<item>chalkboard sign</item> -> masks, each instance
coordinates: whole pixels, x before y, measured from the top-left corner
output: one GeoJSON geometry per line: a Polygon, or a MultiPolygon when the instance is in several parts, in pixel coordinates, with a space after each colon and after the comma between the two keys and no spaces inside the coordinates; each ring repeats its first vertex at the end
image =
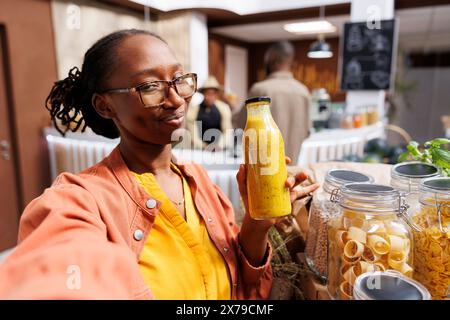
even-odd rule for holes
{"type": "Polygon", "coordinates": [[[379,28],[369,29],[366,22],[350,23],[345,23],[343,42],[341,45],[342,58],[341,63],[341,90],[385,90],[391,88],[393,80],[393,57],[396,52],[397,34],[395,28],[396,23],[395,20],[380,20],[379,28]]]}

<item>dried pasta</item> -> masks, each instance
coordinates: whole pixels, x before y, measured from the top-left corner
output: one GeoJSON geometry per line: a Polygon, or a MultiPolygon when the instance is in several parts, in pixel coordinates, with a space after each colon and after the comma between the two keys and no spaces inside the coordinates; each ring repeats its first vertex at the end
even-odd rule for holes
{"type": "Polygon", "coordinates": [[[411,265],[412,256],[410,253],[411,247],[407,229],[397,221],[395,215],[388,215],[389,219],[385,216],[381,219],[368,219],[361,223],[364,214],[358,214],[352,211],[349,220],[344,209],[343,215],[338,218],[342,221],[331,221],[329,225],[330,242],[328,287],[332,295],[340,299],[352,299],[353,287],[357,277],[363,273],[375,271],[384,271],[390,269],[394,269],[409,277],[413,276],[413,269],[411,265]]]}
{"type": "MultiPolygon", "coordinates": [[[[413,218],[415,223],[422,228],[422,232],[414,231],[414,278],[423,284],[429,291],[433,299],[446,300],[450,300],[450,231],[442,232],[439,227],[436,207],[432,206],[423,206],[420,212],[413,218]]],[[[443,202],[441,214],[442,222],[443,226],[450,226],[450,202],[443,202]]]]}

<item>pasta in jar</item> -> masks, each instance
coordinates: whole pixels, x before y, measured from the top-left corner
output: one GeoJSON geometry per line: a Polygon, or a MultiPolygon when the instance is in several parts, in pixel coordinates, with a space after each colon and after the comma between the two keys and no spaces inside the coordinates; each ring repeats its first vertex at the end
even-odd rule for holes
{"type": "Polygon", "coordinates": [[[309,267],[320,281],[325,282],[328,274],[327,268],[328,250],[328,238],[327,225],[329,220],[340,213],[340,208],[338,204],[330,201],[330,197],[333,190],[342,187],[345,183],[360,182],[373,182],[372,177],[355,171],[343,169],[331,169],[326,173],[325,180],[323,184],[322,192],[318,192],[314,198],[310,209],[309,220],[308,222],[309,226],[306,238],[305,253],[306,260],[309,267]]]}
{"type": "Polygon", "coordinates": [[[411,231],[408,227],[397,215],[399,210],[399,193],[391,187],[373,184],[347,184],[340,190],[339,203],[342,214],[330,220],[328,228],[329,257],[328,262],[328,269],[329,273],[327,287],[331,296],[336,299],[353,299],[353,286],[358,276],[367,272],[391,270],[395,270],[409,277],[413,276],[411,231]]]}
{"type": "Polygon", "coordinates": [[[433,299],[440,300],[450,300],[450,178],[431,178],[423,181],[420,187],[420,196],[421,210],[416,214],[412,218],[415,228],[413,229],[414,241],[414,264],[415,268],[414,277],[417,281],[421,282],[429,291],[433,299]]]}

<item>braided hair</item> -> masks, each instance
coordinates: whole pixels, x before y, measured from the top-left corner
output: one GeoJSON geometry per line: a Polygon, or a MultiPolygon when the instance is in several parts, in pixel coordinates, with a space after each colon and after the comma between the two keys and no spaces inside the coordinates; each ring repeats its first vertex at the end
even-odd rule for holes
{"type": "Polygon", "coordinates": [[[119,132],[112,120],[104,118],[97,113],[92,104],[92,98],[94,94],[101,91],[105,79],[114,68],[116,55],[116,48],[121,41],[130,36],[137,35],[148,35],[159,39],[164,42],[159,36],[147,31],[135,29],[128,29],[115,32],[104,37],[97,41],[85,54],[81,72],[76,66],[69,71],[67,78],[55,82],[46,100],[45,105],[49,111],[53,123],[56,129],[64,136],[66,132],[70,130],[74,132],[80,129],[83,133],[88,125],[95,133],[108,138],[115,138],[119,137],[119,132]]]}

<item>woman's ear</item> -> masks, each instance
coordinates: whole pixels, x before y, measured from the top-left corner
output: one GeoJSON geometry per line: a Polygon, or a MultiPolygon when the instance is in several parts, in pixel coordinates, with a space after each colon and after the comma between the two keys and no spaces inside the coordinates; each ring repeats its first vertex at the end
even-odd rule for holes
{"type": "Polygon", "coordinates": [[[107,98],[103,95],[95,93],[92,97],[91,101],[94,108],[98,114],[104,118],[109,119],[111,119],[115,118],[116,114],[110,103],[107,98]]]}

